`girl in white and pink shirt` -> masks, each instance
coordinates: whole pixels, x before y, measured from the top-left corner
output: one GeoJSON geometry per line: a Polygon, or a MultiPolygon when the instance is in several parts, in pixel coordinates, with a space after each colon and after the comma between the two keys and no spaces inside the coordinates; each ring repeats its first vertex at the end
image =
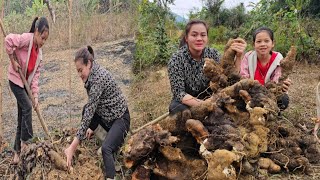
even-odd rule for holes
{"type": "MultiPolygon", "coordinates": [[[[253,44],[254,50],[246,53],[241,62],[240,75],[245,78],[250,78],[259,81],[261,85],[265,85],[266,82],[272,81],[277,83],[279,78],[281,77],[281,72],[280,61],[284,58],[280,52],[273,51],[274,45],[275,45],[274,40],[273,31],[266,27],[261,27],[254,31],[253,36],[253,44]]],[[[289,97],[287,93],[290,85],[291,85],[291,79],[287,79],[283,82],[282,91],[285,92],[278,100],[278,105],[281,111],[287,108],[289,103],[289,97]]]]}

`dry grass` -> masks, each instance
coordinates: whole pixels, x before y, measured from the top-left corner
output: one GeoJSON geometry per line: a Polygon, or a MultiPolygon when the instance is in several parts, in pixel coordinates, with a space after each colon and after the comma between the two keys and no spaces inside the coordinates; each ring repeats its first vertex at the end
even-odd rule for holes
{"type": "Polygon", "coordinates": [[[162,68],[156,69],[149,70],[144,73],[137,76],[135,82],[131,86],[131,91],[129,99],[133,105],[133,111],[131,112],[133,120],[132,119],[132,124],[131,128],[134,129],[160,116],[168,111],[169,104],[171,100],[170,86],[169,82],[166,68],[162,68]]]}
{"type": "Polygon", "coordinates": [[[319,66],[313,65],[303,65],[301,64],[296,66],[293,73],[289,77],[293,83],[290,89],[289,93],[290,99],[290,103],[289,107],[284,114],[290,121],[299,123],[297,122],[306,123],[309,127],[307,128],[312,128],[313,124],[311,118],[316,117],[316,92],[315,88],[320,80],[319,66]]]}
{"type": "MultiPolygon", "coordinates": [[[[99,42],[111,41],[122,38],[127,37],[132,37],[134,33],[134,18],[130,12],[124,12],[119,14],[110,13],[106,14],[99,14],[91,16],[79,16],[73,17],[72,22],[72,46],[76,47],[80,46],[84,44],[93,44],[99,42]]],[[[52,25],[49,44],[51,44],[47,47],[54,48],[68,48],[69,41],[68,40],[69,36],[68,31],[68,23],[67,19],[57,19],[57,23],[52,25]]]]}
{"type": "MultiPolygon", "coordinates": [[[[137,24],[135,19],[136,17],[134,9],[129,9],[122,12],[114,13],[108,13],[100,14],[95,12],[89,13],[82,12],[80,7],[74,6],[72,11],[71,40],[72,47],[78,47],[84,44],[93,44],[101,42],[110,41],[134,36],[137,24]]],[[[50,33],[49,38],[44,49],[69,49],[69,19],[68,8],[63,4],[55,5],[56,18],[56,22],[54,25],[47,9],[44,10],[44,14],[40,16],[45,16],[48,18],[50,29],[50,33]]],[[[7,15],[3,18],[5,29],[8,33],[20,33],[29,32],[34,17],[29,17],[23,14],[7,15]]]]}

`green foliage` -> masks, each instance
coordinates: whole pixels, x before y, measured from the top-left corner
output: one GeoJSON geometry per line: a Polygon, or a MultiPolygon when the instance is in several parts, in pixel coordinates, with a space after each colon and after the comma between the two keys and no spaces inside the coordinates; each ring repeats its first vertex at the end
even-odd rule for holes
{"type": "Polygon", "coordinates": [[[43,2],[43,0],[35,0],[32,2],[32,6],[31,7],[27,7],[26,10],[26,14],[28,17],[39,16],[43,15],[44,14],[44,10],[46,7],[46,6],[43,2]]]}
{"type": "Polygon", "coordinates": [[[309,5],[309,0],[297,0],[293,1],[287,0],[261,0],[254,8],[250,13],[250,20],[241,29],[241,35],[247,39],[252,39],[252,32],[259,27],[266,26],[270,28],[274,31],[275,41],[275,50],[280,52],[285,55],[288,51],[292,45],[297,46],[298,50],[297,59],[300,60],[305,60],[309,62],[312,62],[318,59],[317,58],[315,52],[318,51],[319,44],[317,42],[315,36],[310,36],[308,28],[309,27],[304,24],[308,23],[315,22],[302,16],[302,10],[309,5]]]}
{"type": "Polygon", "coordinates": [[[92,14],[93,13],[97,10],[98,10],[99,4],[99,0],[81,0],[81,6],[84,7],[85,12],[89,14],[88,15],[92,14]]]}
{"type": "Polygon", "coordinates": [[[229,9],[223,7],[224,0],[206,0],[205,3],[205,8],[197,13],[191,14],[195,17],[206,20],[210,25],[214,27],[219,26],[225,26],[229,28],[231,28],[231,30],[236,29],[240,26],[246,21],[247,17],[245,10],[244,4],[242,3],[241,3],[237,6],[233,8],[229,9]]]}
{"type": "Polygon", "coordinates": [[[209,42],[212,43],[223,43],[225,42],[230,38],[227,36],[227,32],[230,30],[224,26],[217,26],[219,27],[209,29],[208,38],[209,38],[209,42]]]}
{"type": "Polygon", "coordinates": [[[233,8],[229,9],[223,7],[224,0],[204,0],[205,5],[206,6],[197,12],[191,12],[189,15],[190,19],[197,18],[195,19],[200,19],[204,20],[209,24],[210,28],[208,35],[209,37],[209,43],[220,43],[225,44],[229,38],[235,38],[239,36],[239,28],[247,21],[248,17],[245,10],[244,4],[241,3],[237,6],[233,8]]]}
{"type": "Polygon", "coordinates": [[[138,32],[136,50],[134,63],[133,68],[134,73],[138,73],[138,72],[147,67],[154,65],[161,65],[166,64],[173,50],[171,43],[173,43],[167,36],[166,28],[173,17],[171,16],[167,7],[168,3],[173,1],[157,1],[151,2],[144,0],[139,4],[139,9],[138,32]]]}
{"type": "Polygon", "coordinates": [[[308,6],[303,7],[302,11],[303,15],[304,15],[311,18],[320,18],[320,1],[318,0],[310,0],[310,2],[308,6]]]}
{"type": "Polygon", "coordinates": [[[11,0],[9,1],[4,1],[5,3],[5,7],[4,11],[5,15],[7,15],[13,13],[18,14],[23,13],[25,12],[26,8],[32,5],[32,0],[22,0],[24,1],[18,0],[11,0]]]}

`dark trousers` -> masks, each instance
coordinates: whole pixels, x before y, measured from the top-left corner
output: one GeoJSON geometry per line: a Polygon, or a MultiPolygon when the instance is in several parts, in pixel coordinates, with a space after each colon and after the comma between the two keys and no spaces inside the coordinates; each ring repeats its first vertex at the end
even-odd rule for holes
{"type": "Polygon", "coordinates": [[[25,142],[31,139],[32,139],[33,135],[32,122],[32,103],[25,89],[9,81],[9,84],[12,91],[15,96],[17,101],[18,117],[18,122],[17,129],[14,146],[14,149],[18,154],[21,150],[21,141],[25,142]]]}
{"type": "Polygon", "coordinates": [[[123,116],[116,120],[112,122],[106,124],[100,116],[96,114],[93,117],[89,127],[91,130],[95,130],[99,124],[108,132],[107,135],[102,144],[102,152],[103,160],[105,168],[105,172],[106,178],[114,178],[116,171],[115,169],[113,153],[118,151],[124,142],[124,140],[130,127],[130,117],[129,110],[127,109],[123,116]]]}
{"type": "Polygon", "coordinates": [[[288,106],[289,104],[289,98],[288,94],[285,94],[285,93],[279,97],[277,101],[278,106],[281,111],[285,110],[288,106]]]}
{"type": "Polygon", "coordinates": [[[189,108],[190,107],[178,101],[173,99],[170,104],[169,109],[169,114],[172,115],[176,114],[177,112],[181,112],[189,108]]]}

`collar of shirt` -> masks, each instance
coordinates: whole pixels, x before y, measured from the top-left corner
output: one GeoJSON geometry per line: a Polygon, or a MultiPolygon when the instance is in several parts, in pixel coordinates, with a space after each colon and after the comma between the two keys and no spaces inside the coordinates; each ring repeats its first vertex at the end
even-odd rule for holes
{"type": "Polygon", "coordinates": [[[99,65],[93,61],[92,63],[92,67],[87,80],[85,83],[84,87],[87,89],[89,86],[90,88],[90,82],[94,81],[92,79],[94,78],[94,74],[97,70],[99,67],[99,65]]]}
{"type": "Polygon", "coordinates": [[[181,47],[181,49],[183,53],[188,60],[190,64],[198,64],[202,62],[204,62],[204,57],[207,51],[207,47],[204,48],[202,52],[200,61],[195,60],[193,57],[192,57],[187,44],[185,44],[185,45],[181,47]]]}

